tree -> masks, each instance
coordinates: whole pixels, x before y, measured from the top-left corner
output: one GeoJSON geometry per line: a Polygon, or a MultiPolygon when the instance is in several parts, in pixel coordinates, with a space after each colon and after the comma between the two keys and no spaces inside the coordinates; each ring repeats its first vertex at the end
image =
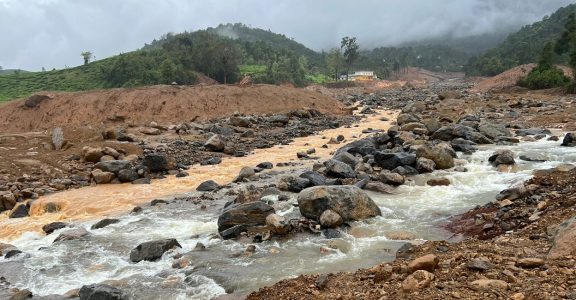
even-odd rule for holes
{"type": "Polygon", "coordinates": [[[93,53],[89,51],[85,51],[81,53],[82,58],[83,56],[84,61],[84,65],[87,65],[90,61],[92,57],[93,53]]]}
{"type": "Polygon", "coordinates": [[[343,37],[341,43],[341,49],[343,50],[343,54],[346,63],[347,79],[348,81],[348,76],[350,69],[351,64],[357,59],[359,55],[358,50],[359,50],[359,46],[356,41],[357,41],[356,37],[351,38],[349,37],[343,37]]]}
{"type": "Polygon", "coordinates": [[[548,42],[544,47],[542,52],[541,52],[538,64],[527,76],[520,78],[517,85],[531,89],[545,89],[565,86],[571,80],[565,76],[562,70],[557,68],[554,64],[555,53],[554,52],[554,45],[552,42],[548,42]]]}
{"type": "Polygon", "coordinates": [[[572,84],[569,90],[570,93],[574,92],[576,87],[574,80],[576,80],[576,13],[571,13],[568,17],[568,19],[565,25],[565,30],[560,38],[556,44],[555,49],[556,53],[560,55],[568,53],[569,59],[569,64],[572,69],[574,79],[572,84]]]}
{"type": "Polygon", "coordinates": [[[342,57],[341,49],[337,48],[332,48],[326,57],[326,64],[328,68],[329,73],[334,75],[335,80],[338,81],[339,79],[339,74],[344,62],[343,55],[342,57]]]}

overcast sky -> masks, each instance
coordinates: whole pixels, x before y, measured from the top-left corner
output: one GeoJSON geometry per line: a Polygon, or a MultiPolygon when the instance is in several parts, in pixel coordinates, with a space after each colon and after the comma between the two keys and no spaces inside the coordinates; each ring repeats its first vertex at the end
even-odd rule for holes
{"type": "Polygon", "coordinates": [[[82,0],[0,0],[0,66],[7,68],[20,68],[28,70],[59,68],[82,64],[81,51],[91,50],[97,59],[136,49],[167,32],[191,31],[216,26],[221,23],[234,23],[238,22],[284,34],[316,50],[326,49],[336,45],[341,37],[346,35],[357,36],[361,46],[390,45],[420,39],[446,35],[463,36],[486,33],[511,26],[519,26],[537,21],[561,7],[575,1],[566,0],[324,0],[82,0]]]}

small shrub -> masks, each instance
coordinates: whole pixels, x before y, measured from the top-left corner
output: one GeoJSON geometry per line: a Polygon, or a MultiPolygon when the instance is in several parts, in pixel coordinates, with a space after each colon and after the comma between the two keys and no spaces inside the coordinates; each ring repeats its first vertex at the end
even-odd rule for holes
{"type": "Polygon", "coordinates": [[[570,78],[564,75],[563,71],[558,68],[554,67],[546,69],[543,69],[536,67],[526,76],[521,78],[520,79],[517,84],[522,87],[528,88],[532,90],[545,89],[560,87],[564,87],[570,83],[570,78]]]}

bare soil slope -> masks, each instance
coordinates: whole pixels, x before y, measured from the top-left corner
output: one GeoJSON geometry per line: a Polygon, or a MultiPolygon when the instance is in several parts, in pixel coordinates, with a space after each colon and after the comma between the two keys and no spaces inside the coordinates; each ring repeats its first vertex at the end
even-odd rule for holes
{"type": "MultiPolygon", "coordinates": [[[[511,69],[493,77],[487,78],[479,82],[473,90],[474,92],[499,91],[512,87],[515,87],[519,79],[529,74],[536,65],[537,64],[531,64],[521,65],[511,69]]],[[[565,75],[571,77],[572,73],[569,67],[563,66],[557,66],[564,71],[565,75]]]]}
{"type": "Polygon", "coordinates": [[[250,114],[268,114],[284,112],[306,107],[313,108],[325,113],[336,114],[346,113],[343,106],[333,98],[310,91],[288,87],[261,85],[242,87],[223,85],[213,85],[209,86],[159,86],[131,89],[117,89],[71,93],[54,93],[52,99],[45,100],[33,107],[26,107],[24,99],[13,101],[0,106],[0,133],[17,133],[49,129],[60,126],[73,126],[96,125],[122,119],[135,124],[144,124],[152,121],[175,124],[180,121],[203,120],[231,115],[235,112],[250,114]]]}

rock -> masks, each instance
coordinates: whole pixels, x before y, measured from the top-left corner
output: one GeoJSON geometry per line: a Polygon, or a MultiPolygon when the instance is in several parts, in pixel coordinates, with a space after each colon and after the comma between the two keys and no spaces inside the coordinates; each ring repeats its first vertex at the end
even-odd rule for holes
{"type": "Polygon", "coordinates": [[[513,201],[514,200],[519,199],[526,195],[528,191],[524,185],[518,185],[520,186],[515,186],[508,189],[506,189],[502,191],[496,196],[496,200],[500,201],[506,199],[513,201]]]}
{"type": "Polygon", "coordinates": [[[287,115],[281,114],[276,114],[278,115],[274,115],[268,118],[268,122],[273,123],[275,123],[281,125],[285,125],[289,122],[289,118],[287,115]]]}
{"type": "Polygon", "coordinates": [[[376,152],[374,156],[375,163],[379,166],[383,168],[388,170],[392,170],[399,166],[413,166],[416,162],[416,156],[405,152],[391,153],[380,152],[376,152]]]}
{"type": "Polygon", "coordinates": [[[144,127],[139,129],[139,132],[146,135],[159,135],[163,132],[160,129],[156,128],[146,127],[144,127]]]}
{"type": "Polygon", "coordinates": [[[208,180],[201,183],[196,189],[196,191],[206,192],[213,191],[214,191],[220,188],[220,186],[219,184],[212,180],[208,180]]]}
{"type": "Polygon", "coordinates": [[[538,162],[546,162],[547,160],[547,159],[544,155],[538,154],[523,154],[525,155],[520,155],[520,159],[525,161],[538,162]]]}
{"type": "Polygon", "coordinates": [[[74,228],[76,229],[71,229],[64,232],[59,235],[54,241],[54,243],[59,242],[79,239],[88,235],[89,233],[86,229],[82,228],[74,228]]]}
{"type": "Polygon", "coordinates": [[[229,121],[232,126],[248,128],[251,124],[251,120],[250,119],[246,117],[233,116],[229,118],[229,121]]]}
{"type": "Polygon", "coordinates": [[[204,145],[204,146],[208,151],[217,152],[222,152],[224,149],[226,145],[225,141],[221,135],[217,134],[215,134],[207,140],[207,141],[204,145]]]}
{"type": "Polygon", "coordinates": [[[380,209],[366,193],[357,187],[353,186],[322,186],[318,187],[313,187],[303,190],[298,196],[297,200],[299,205],[299,209],[302,215],[313,220],[318,220],[323,212],[329,209],[340,215],[345,222],[365,219],[381,215],[380,209]]]}
{"type": "Polygon", "coordinates": [[[499,137],[504,136],[511,136],[510,131],[503,126],[487,123],[483,123],[478,126],[478,131],[485,136],[493,140],[499,137]]]}
{"type": "Polygon", "coordinates": [[[216,165],[221,163],[222,161],[223,160],[219,157],[211,157],[211,158],[204,160],[201,163],[201,165],[216,165]]]}
{"type": "Polygon", "coordinates": [[[341,216],[337,213],[329,209],[326,209],[320,216],[319,221],[322,227],[327,228],[335,228],[343,224],[343,220],[341,216]]]}
{"type": "Polygon", "coordinates": [[[355,178],[356,176],[355,172],[354,171],[348,164],[332,159],[330,159],[324,163],[328,175],[338,178],[355,178]]]}
{"type": "Polygon", "coordinates": [[[162,239],[164,240],[159,240],[142,243],[132,250],[130,254],[130,261],[137,263],[144,260],[147,261],[154,261],[160,259],[165,252],[176,247],[182,248],[176,239],[162,239]]]}
{"type": "Polygon", "coordinates": [[[429,272],[434,272],[435,268],[437,267],[439,262],[439,258],[433,254],[429,254],[415,259],[408,264],[408,271],[411,273],[417,270],[425,270],[429,272]]]}
{"type": "Polygon", "coordinates": [[[486,260],[482,259],[471,259],[466,265],[467,268],[471,270],[478,271],[486,271],[493,268],[494,266],[495,265],[486,260]]]}
{"type": "Polygon", "coordinates": [[[33,297],[33,296],[32,292],[26,289],[22,289],[24,290],[20,290],[12,295],[9,299],[10,300],[23,300],[28,299],[33,297]]]}
{"type": "Polygon", "coordinates": [[[561,145],[562,146],[568,147],[572,147],[576,146],[576,134],[574,133],[567,133],[564,137],[563,141],[561,145]]]}
{"type": "Polygon", "coordinates": [[[355,168],[357,164],[361,163],[361,161],[353,155],[347,152],[342,152],[335,155],[334,155],[333,159],[347,164],[348,165],[353,169],[355,168]]]}
{"type": "Polygon", "coordinates": [[[430,173],[434,171],[436,166],[435,162],[432,160],[427,158],[421,157],[417,159],[416,164],[416,169],[421,173],[430,173]]]}
{"type": "Polygon", "coordinates": [[[505,149],[503,150],[499,150],[493,153],[488,159],[491,164],[496,167],[500,165],[514,165],[515,163],[514,156],[515,156],[513,152],[509,150],[505,149]]]}
{"type": "Polygon", "coordinates": [[[13,209],[16,204],[17,203],[16,198],[12,192],[8,191],[0,191],[0,211],[10,210],[13,209]]]}
{"type": "Polygon", "coordinates": [[[38,106],[41,103],[48,100],[52,100],[53,98],[53,96],[48,94],[35,94],[27,98],[24,104],[26,107],[31,108],[38,106]]]}
{"type": "Polygon", "coordinates": [[[20,250],[16,249],[9,249],[11,250],[7,250],[4,256],[5,259],[8,259],[19,255],[25,253],[20,250]]]}
{"type": "Polygon", "coordinates": [[[151,183],[151,179],[149,178],[142,178],[132,181],[132,184],[149,184],[151,183]]]}
{"type": "Polygon", "coordinates": [[[82,150],[83,155],[82,155],[85,161],[88,162],[96,163],[100,161],[101,157],[104,155],[103,150],[104,149],[100,148],[84,147],[82,150]]]}
{"type": "Polygon", "coordinates": [[[549,252],[548,257],[551,259],[558,259],[563,258],[567,256],[576,256],[576,247],[573,246],[576,245],[576,216],[561,223],[558,227],[555,235],[553,241],[552,246],[549,252]]]}
{"type": "Polygon", "coordinates": [[[29,211],[30,207],[28,203],[22,203],[15,207],[11,212],[9,216],[9,218],[19,218],[28,217],[29,215],[29,211]]]}
{"type": "Polygon", "coordinates": [[[303,188],[296,192],[299,192],[305,188],[311,186],[319,186],[326,185],[327,183],[327,178],[321,174],[315,171],[307,171],[298,176],[301,178],[307,179],[308,180],[310,184],[307,186],[303,186],[303,188]]]}
{"type": "Polygon", "coordinates": [[[62,150],[65,140],[64,139],[64,133],[62,129],[63,128],[58,127],[56,128],[54,128],[52,132],[52,144],[55,150],[57,151],[62,150]]]}
{"type": "Polygon", "coordinates": [[[151,154],[146,154],[143,158],[143,165],[148,168],[149,171],[154,172],[161,172],[166,171],[169,169],[169,165],[167,157],[163,154],[159,153],[149,153],[151,154]]]}
{"type": "Polygon", "coordinates": [[[543,128],[529,128],[527,129],[520,129],[516,131],[516,135],[519,136],[542,135],[547,135],[551,134],[551,131],[547,129],[543,128]]]}
{"type": "Polygon", "coordinates": [[[311,186],[311,182],[309,179],[305,178],[297,177],[289,175],[290,176],[284,176],[280,178],[277,185],[280,190],[284,191],[288,191],[296,193],[300,192],[306,188],[311,186]]]}
{"type": "Polygon", "coordinates": [[[508,288],[508,284],[504,281],[500,280],[488,279],[480,279],[474,281],[470,283],[470,287],[474,290],[507,290],[508,288]]]}
{"type": "Polygon", "coordinates": [[[114,178],[115,177],[114,173],[108,172],[104,172],[98,169],[96,169],[91,172],[91,175],[94,180],[97,184],[107,184],[111,182],[114,178]]]}
{"type": "Polygon", "coordinates": [[[518,259],[516,263],[516,266],[523,268],[537,268],[543,266],[545,263],[544,259],[538,258],[521,258],[523,259],[518,259]]]}
{"type": "Polygon", "coordinates": [[[449,179],[447,178],[432,178],[427,181],[427,184],[430,186],[449,186],[451,183],[449,179]]]}
{"type": "Polygon", "coordinates": [[[291,227],[284,217],[273,213],[268,215],[265,220],[266,226],[270,229],[272,233],[280,235],[284,235],[290,232],[291,227]]]}
{"type": "Polygon", "coordinates": [[[261,226],[266,225],[266,217],[275,212],[274,208],[264,202],[258,201],[254,202],[228,206],[218,218],[218,231],[221,233],[226,230],[238,225],[249,226],[261,226]]]}
{"type": "Polygon", "coordinates": [[[97,169],[101,170],[105,172],[109,172],[117,174],[122,170],[129,169],[131,166],[131,162],[126,160],[109,160],[111,161],[100,162],[95,165],[94,168],[97,169]]]}
{"type": "Polygon", "coordinates": [[[122,183],[132,182],[140,178],[139,177],[138,172],[133,169],[126,169],[124,170],[120,170],[118,173],[118,178],[122,183]]]}
{"type": "Polygon", "coordinates": [[[383,182],[368,182],[363,188],[370,191],[386,194],[392,194],[394,190],[394,187],[390,185],[382,183],[383,182]]]}
{"type": "Polygon", "coordinates": [[[428,287],[435,278],[433,274],[427,271],[423,270],[418,270],[410,275],[402,282],[401,286],[404,293],[409,293],[417,291],[428,287]]]}
{"type": "Polygon", "coordinates": [[[259,163],[256,167],[262,169],[271,169],[273,168],[273,164],[270,162],[261,162],[263,163],[259,163]]]}
{"type": "Polygon", "coordinates": [[[255,174],[255,172],[253,168],[249,167],[243,167],[240,171],[238,176],[234,179],[234,182],[239,182],[245,180],[243,179],[248,179],[252,178],[255,174]]]}
{"type": "Polygon", "coordinates": [[[399,174],[395,173],[385,170],[384,170],[379,174],[378,178],[381,182],[385,184],[389,184],[394,186],[398,186],[404,184],[405,180],[404,176],[403,176],[399,174]]]}
{"type": "Polygon", "coordinates": [[[121,220],[117,219],[105,218],[94,224],[91,227],[92,230],[99,229],[103,228],[112,224],[118,223],[121,220]]]}
{"type": "Polygon", "coordinates": [[[396,121],[399,126],[401,126],[405,124],[417,122],[420,122],[420,117],[419,119],[416,115],[410,114],[400,114],[397,118],[397,120],[396,121]]]}
{"type": "Polygon", "coordinates": [[[42,229],[46,234],[50,234],[57,230],[64,228],[68,226],[68,224],[63,222],[53,222],[43,226],[42,229]]]}
{"type": "MultiPolygon", "coordinates": [[[[372,139],[363,139],[348,144],[344,146],[337,150],[336,155],[342,152],[347,152],[353,155],[359,154],[364,156],[376,153],[376,145],[372,139]]],[[[389,141],[390,137],[386,135],[386,137],[389,141]]]]}
{"type": "Polygon", "coordinates": [[[79,292],[79,296],[80,300],[128,300],[129,296],[122,291],[116,288],[109,285],[103,284],[93,284],[89,285],[85,285],[80,288],[79,292]]]}
{"type": "Polygon", "coordinates": [[[454,159],[451,153],[446,148],[435,145],[428,144],[422,146],[417,149],[416,154],[417,158],[426,158],[432,160],[436,165],[436,169],[448,169],[454,167],[454,159]]]}

